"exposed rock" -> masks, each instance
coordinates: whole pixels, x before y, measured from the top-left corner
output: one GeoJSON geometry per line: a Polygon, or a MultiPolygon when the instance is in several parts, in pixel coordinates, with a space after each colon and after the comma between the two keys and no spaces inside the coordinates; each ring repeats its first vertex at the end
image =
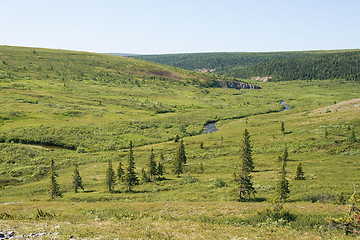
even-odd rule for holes
{"type": "Polygon", "coordinates": [[[256,80],[264,82],[266,82],[271,79],[273,78],[270,76],[265,76],[263,77],[259,76],[255,76],[250,78],[252,80],[256,80]]]}
{"type": "Polygon", "coordinates": [[[238,81],[232,81],[218,80],[219,87],[226,88],[243,89],[261,89],[261,87],[254,85],[250,83],[238,81]]]}

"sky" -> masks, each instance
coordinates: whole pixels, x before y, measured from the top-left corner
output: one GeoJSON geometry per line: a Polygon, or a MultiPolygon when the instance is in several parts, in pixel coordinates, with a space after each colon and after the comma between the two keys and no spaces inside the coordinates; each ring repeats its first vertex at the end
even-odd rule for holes
{"type": "Polygon", "coordinates": [[[0,0],[0,45],[35,47],[73,50],[104,53],[120,53],[153,54],[198,52],[259,52],[282,51],[349,49],[360,49],[360,0],[215,0],[71,0],[0,0]]]}

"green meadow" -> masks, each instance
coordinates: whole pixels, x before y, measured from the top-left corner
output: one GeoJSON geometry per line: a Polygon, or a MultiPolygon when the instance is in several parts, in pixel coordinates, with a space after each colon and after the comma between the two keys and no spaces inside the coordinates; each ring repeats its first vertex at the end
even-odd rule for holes
{"type": "Polygon", "coordinates": [[[344,239],[356,238],[356,236],[344,236],[344,231],[329,225],[329,218],[344,216],[348,207],[338,198],[348,199],[353,192],[353,184],[359,185],[360,153],[360,83],[355,81],[328,80],[265,82],[249,81],[262,89],[235,89],[211,87],[211,82],[218,80],[220,76],[203,74],[135,59],[91,53],[0,46],[0,229],[14,229],[21,234],[47,232],[40,239],[65,239],[71,236],[78,239],[344,239]],[[106,190],[105,173],[110,159],[116,171],[119,161],[127,167],[130,140],[134,143],[134,156],[136,169],[139,179],[143,168],[148,171],[150,150],[154,149],[156,163],[162,161],[165,168],[164,181],[142,182],[130,192],[122,182],[117,181],[112,194],[106,190]],[[239,144],[245,128],[250,132],[255,169],[252,180],[257,193],[252,201],[239,202],[233,175],[234,166],[239,162],[239,144]],[[278,157],[286,143],[289,153],[287,174],[290,184],[290,198],[284,205],[295,217],[294,221],[277,221],[261,218],[259,212],[270,206],[275,196],[275,186],[279,178],[280,163],[278,157]],[[172,173],[172,166],[179,144],[173,140],[177,134],[184,141],[187,160],[180,178],[172,173]],[[57,180],[64,197],[51,200],[48,194],[50,179],[49,166],[54,159],[57,180]],[[85,190],[76,194],[72,188],[74,165],[79,168],[85,190]],[[306,180],[294,181],[296,167],[301,161],[306,180]],[[204,124],[216,121],[217,132],[203,134],[204,124]],[[280,101],[285,101],[291,108],[285,112],[280,101]],[[356,135],[358,142],[348,141],[353,131],[356,135]],[[56,146],[57,149],[34,146],[42,144],[56,146]],[[281,121],[285,126],[285,132],[281,132],[281,121]]]}

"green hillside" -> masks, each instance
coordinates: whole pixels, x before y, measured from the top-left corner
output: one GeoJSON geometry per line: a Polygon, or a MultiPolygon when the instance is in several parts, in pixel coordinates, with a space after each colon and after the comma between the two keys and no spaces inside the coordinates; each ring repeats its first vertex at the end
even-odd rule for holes
{"type": "Polygon", "coordinates": [[[353,184],[359,185],[360,125],[360,85],[358,81],[330,80],[263,82],[252,80],[247,83],[258,85],[262,89],[242,89],[211,87],[225,85],[217,77],[131,58],[90,53],[1,46],[0,51],[0,103],[0,229],[5,232],[14,231],[16,236],[43,239],[296,239],[357,239],[353,236],[344,237],[343,229],[330,224],[330,219],[348,215],[348,208],[344,204],[353,192],[353,184]],[[254,165],[251,180],[256,191],[255,197],[245,202],[239,202],[239,187],[233,177],[234,168],[240,161],[240,144],[245,127],[249,131],[254,165]],[[141,183],[130,191],[121,179],[116,180],[113,192],[108,192],[105,182],[109,159],[116,173],[120,161],[125,170],[128,165],[130,140],[134,143],[135,172],[141,183]],[[290,190],[289,199],[284,205],[285,213],[278,219],[266,215],[277,195],[275,190],[279,180],[281,163],[278,159],[286,144],[289,155],[286,167],[290,190]],[[187,159],[179,178],[172,172],[180,144],[174,141],[176,134],[183,140],[187,159]],[[155,154],[155,162],[163,164],[165,170],[164,177],[149,182],[145,176],[149,169],[150,153],[155,154]],[[50,161],[54,161],[53,169],[63,197],[49,199],[50,161]],[[85,188],[76,194],[73,189],[74,169],[76,165],[79,170],[85,188]],[[207,122],[216,122],[217,132],[201,134],[207,122]],[[295,172],[301,161],[306,180],[294,180],[295,172]],[[284,101],[291,107],[285,111],[280,101],[284,101]],[[283,122],[285,130],[280,130],[283,122]]]}
{"type": "MultiPolygon", "coordinates": [[[[216,112],[208,110],[219,108],[219,103],[225,100],[213,98],[206,87],[216,85],[217,79],[203,74],[129,58],[88,53],[40,49],[9,47],[2,46],[0,50],[1,101],[3,106],[0,112],[0,141],[50,144],[75,149],[81,146],[89,151],[94,151],[123,148],[128,145],[130,138],[137,145],[171,140],[175,135],[186,136],[201,133],[204,123],[217,119],[238,117],[253,113],[279,109],[278,105],[269,99],[262,100],[271,105],[265,109],[248,109],[240,113],[232,110],[237,105],[243,104],[236,95],[229,94],[223,108],[216,112]]],[[[216,89],[212,90],[221,93],[226,90],[216,89]]],[[[232,93],[239,92],[235,89],[232,93]]]]}
{"type": "Polygon", "coordinates": [[[216,73],[239,78],[248,79],[254,77],[264,77],[271,76],[273,80],[303,80],[326,79],[335,79],[360,80],[359,76],[360,68],[359,64],[360,58],[360,50],[337,50],[335,51],[315,51],[293,52],[254,53],[205,53],[160,55],[134,56],[134,57],[169,65],[192,70],[196,69],[202,71],[210,70],[216,73]]]}

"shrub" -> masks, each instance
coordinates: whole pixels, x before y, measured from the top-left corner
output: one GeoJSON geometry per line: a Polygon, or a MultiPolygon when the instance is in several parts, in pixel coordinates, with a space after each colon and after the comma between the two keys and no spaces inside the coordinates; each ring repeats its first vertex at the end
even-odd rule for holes
{"type": "Polygon", "coordinates": [[[215,181],[214,186],[218,188],[221,188],[227,186],[227,184],[223,179],[219,178],[218,177],[215,181]]]}

